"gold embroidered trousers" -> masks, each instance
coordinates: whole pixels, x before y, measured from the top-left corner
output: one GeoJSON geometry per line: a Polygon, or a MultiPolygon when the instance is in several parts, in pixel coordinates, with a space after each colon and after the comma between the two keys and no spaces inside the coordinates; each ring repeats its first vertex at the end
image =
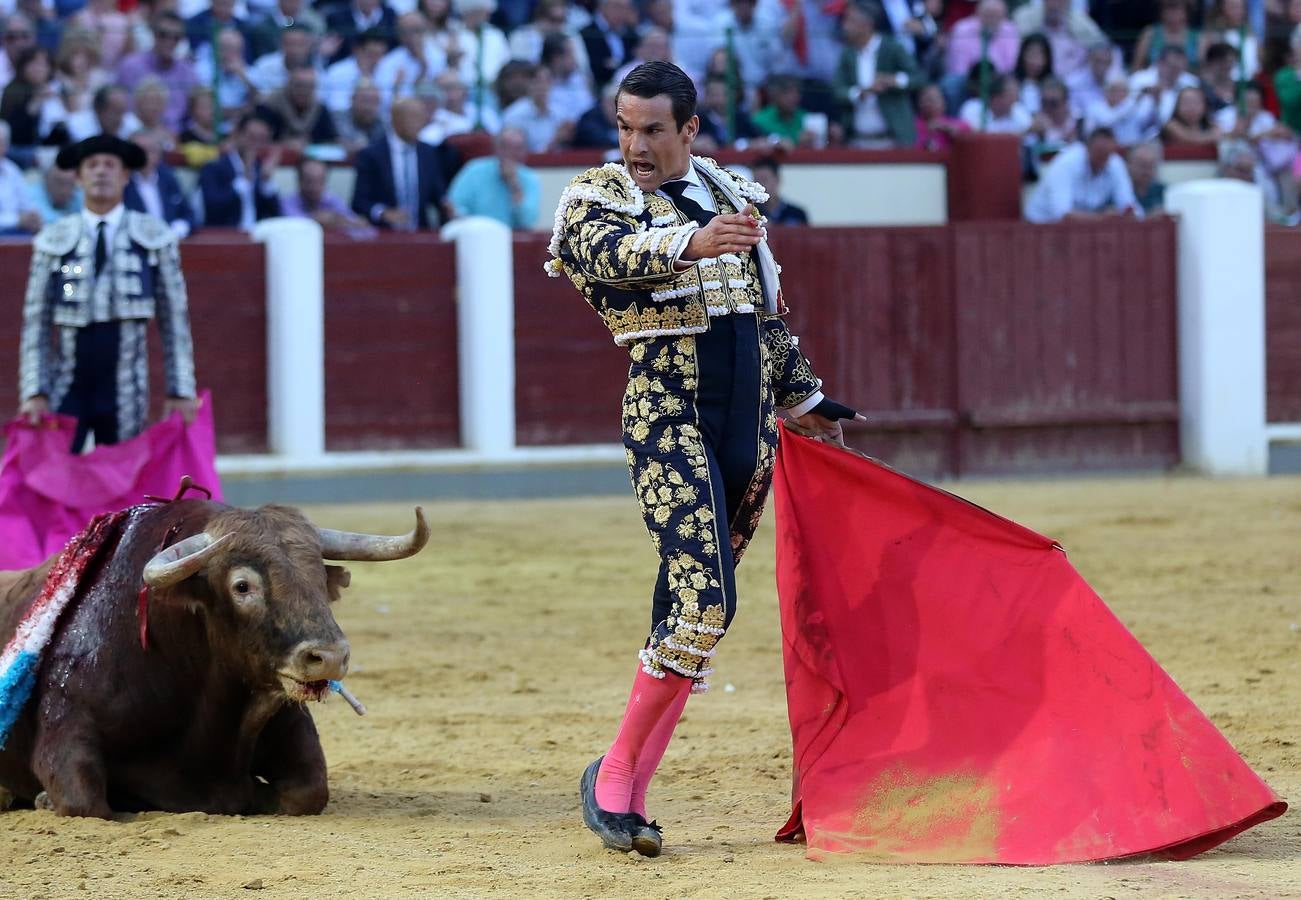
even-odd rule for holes
{"type": "Polygon", "coordinates": [[[758,524],[771,480],[777,436],[769,353],[756,314],[735,314],[710,318],[710,330],[702,334],[645,339],[630,346],[632,363],[623,403],[623,434],[631,477],[649,532],[661,560],[652,608],[652,632],[640,655],[645,671],[661,678],[667,670],[694,679],[698,691],[705,689],[715,649],[736,611],[735,569],[758,524]]]}

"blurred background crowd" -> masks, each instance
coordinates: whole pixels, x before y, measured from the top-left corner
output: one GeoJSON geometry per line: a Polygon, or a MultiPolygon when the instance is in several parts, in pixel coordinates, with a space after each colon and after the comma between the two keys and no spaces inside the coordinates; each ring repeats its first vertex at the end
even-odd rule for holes
{"type": "MultiPolygon", "coordinates": [[[[182,235],[199,226],[244,227],[272,215],[304,215],[353,233],[432,227],[454,215],[483,214],[526,228],[537,219],[538,187],[529,160],[573,149],[613,150],[617,145],[613,92],[622,77],[643,60],[673,60],[697,81],[702,124],[697,152],[757,148],[765,158],[754,174],[776,186],[781,154],[793,148],[911,148],[942,152],[964,131],[1019,135],[1024,177],[1040,183],[1027,206],[1027,218],[1047,222],[1089,205],[1063,195],[1107,191],[1111,206],[1140,214],[1161,208],[1157,168],[1167,145],[1213,145],[1224,175],[1259,184],[1275,222],[1297,222],[1298,131],[1301,127],[1301,0],[606,0],[0,0],[0,233],[29,233],[78,206],[73,177],[51,166],[59,145],[106,131],[144,146],[150,165],[134,178],[127,203],[160,215],[182,235]],[[351,197],[327,191],[329,166],[355,168],[351,197]],[[297,169],[296,193],[280,192],[270,174],[290,164],[297,169]],[[172,166],[197,169],[198,179],[178,178],[172,166]],[[1134,200],[1117,199],[1123,179],[1134,200]]],[[[778,199],[768,215],[796,223],[804,214],[778,199]]]]}

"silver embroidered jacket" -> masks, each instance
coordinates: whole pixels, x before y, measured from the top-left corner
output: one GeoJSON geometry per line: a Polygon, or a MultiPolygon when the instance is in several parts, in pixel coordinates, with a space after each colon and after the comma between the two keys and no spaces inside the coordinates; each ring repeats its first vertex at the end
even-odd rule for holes
{"type": "MultiPolygon", "coordinates": [[[[759,312],[765,340],[773,362],[773,389],[779,406],[791,409],[817,393],[820,384],[781,317],[786,311],[778,279],[779,271],[765,242],[743,256],[730,254],[696,261],[685,268],[677,268],[678,259],[698,226],[659,193],[646,194],[637,186],[621,162],[589,169],[571,181],[559,201],[546,270],[553,278],[565,273],[612,333],[616,344],[626,345],[645,338],[707,332],[711,315],[759,312]]],[[[711,159],[692,157],[721,214],[735,213],[749,201],[757,204],[768,200],[763,188],[724,169],[711,159]]]]}
{"type": "Polygon", "coordinates": [[[77,330],[94,321],[116,320],[131,325],[132,336],[139,332],[139,340],[123,340],[122,352],[139,358],[121,361],[120,369],[144,372],[146,361],[142,326],[156,316],[162,340],[167,394],[176,397],[195,397],[195,376],[186,291],[176,237],[166,223],[145,213],[127,210],[115,234],[105,278],[94,277],[94,237],[81,214],[67,216],[41,230],[33,240],[33,255],[25,299],[20,351],[19,393],[22,400],[45,394],[55,410],[72,382],[77,330]]]}

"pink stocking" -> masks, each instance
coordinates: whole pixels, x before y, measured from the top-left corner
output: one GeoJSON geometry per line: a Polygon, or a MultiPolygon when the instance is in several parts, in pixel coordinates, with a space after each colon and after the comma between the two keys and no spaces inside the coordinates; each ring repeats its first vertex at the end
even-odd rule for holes
{"type": "Polygon", "coordinates": [[[685,699],[689,696],[692,680],[669,672],[661,679],[649,675],[639,665],[626,710],[614,743],[603,759],[595,784],[596,804],[606,812],[624,813],[629,811],[636,776],[651,756],[662,721],[668,721],[671,708],[678,707],[667,727],[667,733],[654,756],[654,765],[658,765],[685,699]]]}
{"type": "Polygon", "coordinates": [[[681,692],[657,722],[648,739],[636,764],[633,780],[630,801],[630,811],[647,818],[645,797],[649,785],[669,744],[690,695],[690,689],[681,692]]]}

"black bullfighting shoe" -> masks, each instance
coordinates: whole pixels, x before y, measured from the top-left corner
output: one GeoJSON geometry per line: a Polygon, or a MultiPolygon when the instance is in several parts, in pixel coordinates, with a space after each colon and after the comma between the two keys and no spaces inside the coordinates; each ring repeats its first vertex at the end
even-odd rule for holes
{"type": "Polygon", "coordinates": [[[640,817],[630,813],[613,813],[600,808],[595,797],[595,783],[603,757],[600,757],[589,765],[585,771],[580,782],[580,799],[582,804],[584,821],[587,827],[599,837],[607,848],[626,852],[634,848],[634,836],[638,831],[638,821],[640,817]]]}
{"type": "Polygon", "coordinates": [[[651,857],[656,857],[660,855],[663,846],[662,829],[655,821],[647,822],[645,818],[634,813],[636,823],[636,828],[632,840],[632,849],[642,856],[651,857]]]}

